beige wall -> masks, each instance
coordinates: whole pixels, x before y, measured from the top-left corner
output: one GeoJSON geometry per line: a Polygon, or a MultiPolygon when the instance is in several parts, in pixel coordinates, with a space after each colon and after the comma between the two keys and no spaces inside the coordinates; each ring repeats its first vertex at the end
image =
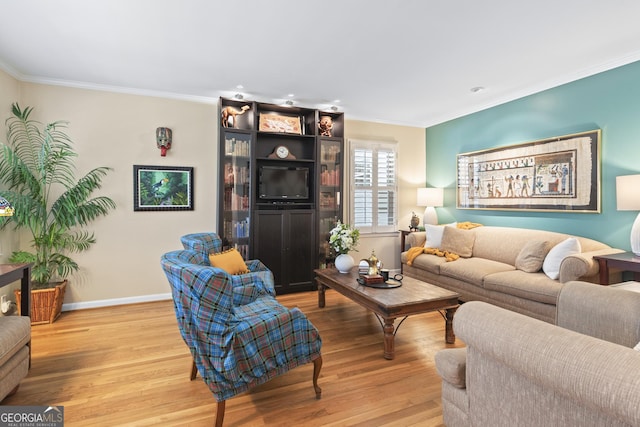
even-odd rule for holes
{"type": "MultiPolygon", "coordinates": [[[[399,188],[398,227],[402,229],[408,229],[412,212],[420,213],[425,209],[416,207],[416,188],[425,186],[425,128],[419,128],[361,121],[346,120],[345,129],[345,141],[349,139],[398,142],[398,184],[399,188]]],[[[374,249],[378,259],[383,261],[385,268],[400,270],[400,240],[399,233],[390,233],[382,235],[363,235],[356,252],[351,254],[356,261],[363,258],[368,258],[374,249]]],[[[345,197],[349,197],[348,182],[345,182],[345,197]]],[[[348,218],[346,210],[343,217],[348,218]]],[[[344,115],[348,116],[348,112],[344,115]]]]}
{"type": "MultiPolygon", "coordinates": [[[[20,91],[20,86],[17,80],[0,70],[0,120],[2,131],[0,131],[0,141],[5,142],[5,135],[4,124],[6,119],[10,116],[11,108],[11,104],[19,99],[20,91]]],[[[9,226],[0,231],[0,263],[6,262],[8,257],[11,253],[17,241],[16,235],[9,226]]],[[[15,288],[19,286],[3,287],[0,294],[10,293],[10,289],[15,288]]]]}
{"type": "MultiPolygon", "coordinates": [[[[95,222],[90,228],[96,234],[97,242],[89,251],[73,255],[82,269],[70,278],[64,309],[72,309],[149,300],[168,297],[170,289],[159,264],[161,253],[180,248],[179,236],[190,232],[217,230],[217,186],[218,124],[217,105],[101,91],[19,82],[0,71],[1,111],[8,117],[10,103],[18,100],[22,106],[34,106],[34,118],[42,122],[61,120],[69,121],[67,132],[74,142],[78,155],[78,173],[83,174],[93,167],[106,166],[115,169],[106,178],[100,194],[107,195],[115,200],[118,206],[111,214],[95,222]],[[133,212],[133,164],[147,165],[194,166],[194,211],[170,212],[133,212]],[[155,144],[155,129],[161,125],[173,129],[173,147],[163,159],[155,144]]],[[[424,184],[425,130],[421,129],[348,120],[345,127],[347,138],[368,138],[397,140],[400,144],[400,226],[406,226],[415,207],[415,187],[424,184]]],[[[364,238],[358,255],[369,254],[372,247],[381,259],[392,268],[399,268],[398,239],[395,234],[375,240],[364,238]]],[[[6,240],[3,230],[2,241],[5,254],[18,247],[29,247],[29,238],[25,234],[6,240]]]]}

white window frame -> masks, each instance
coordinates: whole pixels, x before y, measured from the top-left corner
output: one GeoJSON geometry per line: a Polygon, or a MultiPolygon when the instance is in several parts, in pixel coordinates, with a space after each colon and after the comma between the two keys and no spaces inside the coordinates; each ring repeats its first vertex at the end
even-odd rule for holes
{"type": "Polygon", "coordinates": [[[350,222],[352,226],[359,229],[361,234],[376,234],[393,232],[397,231],[399,194],[398,187],[398,143],[395,141],[377,141],[350,139],[348,142],[349,155],[350,159],[349,164],[349,175],[350,179],[349,184],[348,207],[350,222]],[[355,171],[355,149],[363,149],[373,151],[373,181],[371,189],[372,191],[372,226],[367,226],[355,222],[355,196],[356,192],[355,171]],[[394,157],[395,163],[394,176],[391,186],[381,187],[377,179],[378,167],[378,158],[377,154],[380,150],[391,151],[394,157]],[[388,225],[378,225],[378,191],[386,189],[393,192],[392,222],[388,225]]]}

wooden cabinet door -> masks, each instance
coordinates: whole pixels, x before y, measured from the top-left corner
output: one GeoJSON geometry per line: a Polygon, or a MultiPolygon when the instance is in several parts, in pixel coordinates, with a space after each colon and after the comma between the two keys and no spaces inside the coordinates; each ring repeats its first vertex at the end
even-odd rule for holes
{"type": "Polygon", "coordinates": [[[287,223],[288,239],[287,252],[283,260],[288,272],[288,281],[289,291],[293,292],[313,289],[314,279],[315,257],[316,242],[315,241],[315,212],[312,210],[300,210],[298,211],[289,211],[287,223]]]}
{"type": "Polygon", "coordinates": [[[271,210],[269,211],[257,211],[255,215],[255,237],[254,242],[255,258],[259,259],[273,272],[276,285],[276,290],[278,294],[309,290],[314,288],[313,275],[315,252],[315,212],[311,210],[271,210]]]}
{"type": "Polygon", "coordinates": [[[254,258],[258,259],[271,270],[274,275],[276,286],[276,291],[280,293],[279,288],[283,282],[282,259],[282,254],[285,250],[285,238],[283,229],[284,225],[284,211],[256,211],[254,218],[254,258]]]}

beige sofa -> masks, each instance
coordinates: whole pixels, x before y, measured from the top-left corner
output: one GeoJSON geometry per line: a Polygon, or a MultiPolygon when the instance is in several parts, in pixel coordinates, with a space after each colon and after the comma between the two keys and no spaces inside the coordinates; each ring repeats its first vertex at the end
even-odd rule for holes
{"type": "Polygon", "coordinates": [[[480,302],[464,303],[454,317],[454,333],[466,344],[466,348],[440,350],[435,356],[436,368],[443,380],[442,387],[443,422],[449,427],[464,426],[640,426],[640,352],[632,349],[640,340],[640,293],[582,282],[569,282],[562,287],[557,305],[557,326],[480,302]]]}
{"type": "MultiPolygon", "coordinates": [[[[559,265],[559,279],[551,279],[541,270],[528,272],[516,267],[517,261],[522,260],[524,249],[534,243],[545,244],[547,252],[573,236],[549,231],[506,227],[482,226],[467,230],[461,230],[454,227],[456,231],[454,246],[459,248],[459,252],[469,251],[468,256],[448,262],[445,258],[430,254],[420,254],[409,264],[409,251],[404,251],[401,256],[403,274],[461,293],[461,301],[483,301],[551,323],[555,323],[556,301],[563,283],[574,279],[598,283],[599,264],[593,260],[593,255],[624,252],[589,238],[577,237],[581,252],[565,257],[559,265]]],[[[426,232],[413,232],[406,237],[407,247],[425,246],[426,232]]],[[[450,227],[446,227],[442,239],[443,246],[448,235],[450,227]]],[[[432,228],[426,230],[431,233],[432,228]]]]}

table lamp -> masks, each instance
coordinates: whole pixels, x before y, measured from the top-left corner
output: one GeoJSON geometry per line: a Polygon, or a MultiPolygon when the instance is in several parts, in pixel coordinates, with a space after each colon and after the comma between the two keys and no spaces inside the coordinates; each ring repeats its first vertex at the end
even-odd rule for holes
{"type": "MultiPolygon", "coordinates": [[[[625,210],[640,211],[640,175],[627,175],[616,177],[617,210],[625,210]]],[[[635,255],[640,256],[640,212],[632,225],[630,237],[631,249],[635,255]]]]}
{"type": "Polygon", "coordinates": [[[437,213],[434,208],[443,206],[443,188],[418,188],[417,195],[417,205],[426,207],[424,212],[423,225],[431,224],[436,226],[438,223],[437,213]]]}
{"type": "Polygon", "coordinates": [[[0,217],[4,217],[13,216],[14,212],[14,209],[12,205],[4,197],[0,196],[0,217]]]}

